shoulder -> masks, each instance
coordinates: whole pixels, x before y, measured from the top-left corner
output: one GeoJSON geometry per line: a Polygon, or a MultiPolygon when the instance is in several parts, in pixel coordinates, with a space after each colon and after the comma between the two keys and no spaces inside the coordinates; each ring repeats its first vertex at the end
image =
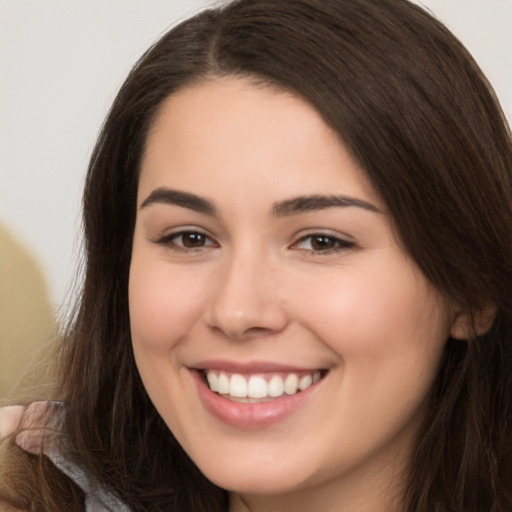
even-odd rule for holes
{"type": "MultiPolygon", "coordinates": [[[[42,456],[52,462],[53,479],[57,476],[53,470],[57,470],[60,474],[59,478],[64,477],[80,491],[85,501],[85,507],[86,511],[103,512],[114,510],[118,512],[130,512],[130,508],[108,490],[88,472],[71,445],[64,427],[66,411],[65,403],[60,402],[42,401],[23,406],[11,406],[0,409],[0,439],[12,439],[11,445],[17,445],[25,453],[42,456]]],[[[0,512],[24,512],[8,506],[5,502],[0,502],[0,512]]]]}

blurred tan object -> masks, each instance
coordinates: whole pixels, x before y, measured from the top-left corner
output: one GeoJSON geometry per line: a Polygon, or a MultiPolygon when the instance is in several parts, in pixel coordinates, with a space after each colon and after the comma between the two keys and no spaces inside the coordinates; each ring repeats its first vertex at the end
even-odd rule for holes
{"type": "Polygon", "coordinates": [[[41,380],[41,372],[37,370],[39,357],[45,347],[57,337],[57,327],[55,311],[51,304],[44,276],[38,263],[29,250],[0,222],[0,402],[8,400],[13,392],[22,397],[44,384],[41,380]]]}

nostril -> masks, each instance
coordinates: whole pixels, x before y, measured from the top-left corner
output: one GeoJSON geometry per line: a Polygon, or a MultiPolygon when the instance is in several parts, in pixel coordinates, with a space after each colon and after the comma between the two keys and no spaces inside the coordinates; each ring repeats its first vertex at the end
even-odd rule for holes
{"type": "Polygon", "coordinates": [[[250,327],[240,326],[237,328],[233,325],[229,326],[225,325],[220,326],[218,325],[209,325],[210,329],[214,334],[234,340],[247,340],[256,339],[262,337],[275,335],[279,331],[271,328],[255,326],[250,327]]]}
{"type": "Polygon", "coordinates": [[[251,281],[239,279],[232,276],[225,281],[216,292],[205,314],[206,321],[211,330],[234,340],[239,340],[264,336],[282,331],[288,323],[288,315],[281,302],[276,295],[275,288],[263,282],[253,283],[254,275],[251,275],[251,281]]]}

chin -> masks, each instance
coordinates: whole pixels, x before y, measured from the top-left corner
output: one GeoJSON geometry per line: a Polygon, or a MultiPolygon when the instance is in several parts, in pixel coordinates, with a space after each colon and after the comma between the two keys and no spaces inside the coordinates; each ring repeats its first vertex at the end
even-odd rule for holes
{"type": "Polygon", "coordinates": [[[269,495],[286,494],[297,490],[306,486],[306,482],[298,475],[288,474],[284,474],[280,471],[274,471],[257,470],[253,469],[242,472],[228,469],[220,471],[216,470],[210,474],[205,472],[205,476],[216,485],[228,491],[242,494],[263,495],[269,495]]]}
{"type": "Polygon", "coordinates": [[[213,457],[206,460],[199,458],[196,463],[201,472],[214,484],[229,491],[244,494],[251,494],[272,495],[289,493],[314,484],[315,477],[314,462],[305,463],[303,459],[291,458],[286,460],[281,452],[269,451],[265,454],[261,449],[256,453],[251,454],[246,450],[239,450],[234,457],[229,454],[213,457]]]}

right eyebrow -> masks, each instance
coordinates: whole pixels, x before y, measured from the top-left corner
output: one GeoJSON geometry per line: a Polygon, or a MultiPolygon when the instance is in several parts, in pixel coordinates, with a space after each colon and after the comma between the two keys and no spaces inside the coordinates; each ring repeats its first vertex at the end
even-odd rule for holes
{"type": "Polygon", "coordinates": [[[367,201],[353,197],[344,195],[312,195],[310,196],[302,196],[275,203],[272,209],[274,216],[278,217],[301,214],[312,211],[317,211],[335,207],[355,207],[375,213],[384,213],[373,204],[367,201]]]}
{"type": "Polygon", "coordinates": [[[193,210],[197,212],[211,216],[217,215],[217,210],[212,202],[202,197],[186,192],[160,187],[153,190],[141,204],[140,208],[142,209],[154,204],[164,204],[177,206],[193,210]]]}

